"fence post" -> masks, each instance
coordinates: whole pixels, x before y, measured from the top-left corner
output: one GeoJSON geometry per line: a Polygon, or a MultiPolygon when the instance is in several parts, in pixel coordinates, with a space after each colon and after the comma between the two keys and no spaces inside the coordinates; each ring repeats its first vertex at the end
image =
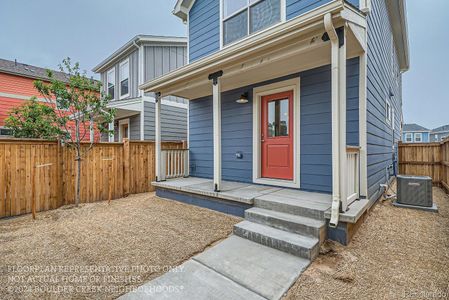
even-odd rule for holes
{"type": "Polygon", "coordinates": [[[129,139],[123,139],[123,147],[124,145],[123,152],[123,174],[124,178],[123,187],[123,192],[124,196],[129,195],[130,193],[130,144],[129,139]]]}

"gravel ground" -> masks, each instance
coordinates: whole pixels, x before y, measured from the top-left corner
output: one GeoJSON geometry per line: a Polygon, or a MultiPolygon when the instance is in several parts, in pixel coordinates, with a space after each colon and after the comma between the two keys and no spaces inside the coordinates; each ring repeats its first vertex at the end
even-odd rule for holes
{"type": "Polygon", "coordinates": [[[44,299],[70,298],[75,299],[112,299],[168,271],[183,271],[176,267],[195,254],[231,234],[233,225],[241,219],[208,210],[158,198],[152,193],[146,193],[112,201],[110,205],[106,202],[83,204],[79,208],[67,207],[38,214],[36,222],[28,215],[12,219],[0,220],[0,299],[44,299]]]}
{"type": "Polygon", "coordinates": [[[303,274],[288,292],[287,299],[441,299],[449,299],[449,197],[440,188],[434,188],[434,201],[438,204],[439,214],[395,207],[388,201],[382,202],[375,206],[365,222],[361,227],[348,247],[344,247],[336,243],[327,242],[321,249],[321,254],[303,274]]]}

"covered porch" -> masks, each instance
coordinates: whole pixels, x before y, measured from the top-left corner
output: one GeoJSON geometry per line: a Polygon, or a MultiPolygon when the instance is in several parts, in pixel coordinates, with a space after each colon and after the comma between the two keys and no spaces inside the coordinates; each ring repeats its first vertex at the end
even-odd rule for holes
{"type": "MultiPolygon", "coordinates": [[[[263,31],[205,58],[187,65],[141,86],[144,92],[156,92],[156,187],[175,189],[176,185],[185,192],[196,194],[200,190],[218,199],[229,200],[236,194],[249,190],[278,189],[282,191],[297,189],[298,194],[314,192],[320,195],[329,195],[331,205],[331,226],[337,226],[340,213],[347,212],[351,202],[366,196],[366,53],[366,20],[361,13],[345,3],[335,1],[294,19],[263,31]],[[265,176],[263,167],[267,160],[263,160],[264,130],[262,101],[266,96],[279,95],[290,100],[288,128],[283,130],[291,136],[291,141],[288,145],[288,157],[278,152],[272,161],[278,164],[289,164],[289,176],[265,176]],[[179,96],[190,100],[190,120],[189,149],[175,152],[160,150],[160,98],[169,95],[179,96]],[[200,188],[183,179],[175,183],[170,178],[190,175],[207,178],[200,188]],[[357,121],[348,126],[348,93],[352,94],[351,104],[357,107],[357,121]],[[245,190],[229,189],[229,181],[237,181],[245,190]],[[348,67],[358,75],[348,79],[348,67]],[[355,132],[348,140],[351,129],[355,132]]],[[[250,201],[254,196],[237,198],[250,201]]]]}

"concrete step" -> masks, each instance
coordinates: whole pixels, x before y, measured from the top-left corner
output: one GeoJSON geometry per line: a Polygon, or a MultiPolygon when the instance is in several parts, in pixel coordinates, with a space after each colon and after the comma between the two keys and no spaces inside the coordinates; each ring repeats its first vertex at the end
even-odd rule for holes
{"type": "Polygon", "coordinates": [[[312,200],[297,199],[288,197],[284,197],[271,194],[254,198],[254,206],[265,209],[270,210],[301,216],[307,217],[319,220],[324,220],[325,211],[329,209],[331,204],[329,203],[315,202],[312,200]]]}
{"type": "Polygon", "coordinates": [[[266,246],[300,257],[312,260],[319,254],[319,240],[316,238],[309,237],[288,232],[268,226],[248,221],[242,221],[234,226],[234,234],[266,246]]]}
{"type": "Polygon", "coordinates": [[[325,240],[326,230],[326,225],[325,221],[318,220],[302,216],[294,215],[286,213],[269,210],[257,207],[254,207],[245,211],[245,219],[260,224],[269,226],[286,231],[311,237],[318,238],[321,244],[325,240]]]}

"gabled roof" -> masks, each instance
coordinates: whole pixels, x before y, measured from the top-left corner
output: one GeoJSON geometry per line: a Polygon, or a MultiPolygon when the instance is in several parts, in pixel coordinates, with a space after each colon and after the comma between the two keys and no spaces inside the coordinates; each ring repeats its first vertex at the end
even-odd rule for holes
{"type": "Polygon", "coordinates": [[[103,72],[107,68],[116,63],[121,56],[129,51],[133,48],[137,48],[140,44],[145,43],[157,43],[178,44],[187,45],[187,37],[163,36],[146,35],[140,34],[142,35],[137,35],[125,44],[104,60],[99,64],[91,70],[96,73],[103,72]]]}
{"type": "Polygon", "coordinates": [[[430,131],[430,130],[424,127],[414,123],[410,123],[412,124],[404,124],[403,127],[403,131],[406,132],[425,132],[430,131]]]}
{"type": "MultiPolygon", "coordinates": [[[[47,75],[47,69],[22,63],[16,61],[12,61],[3,59],[0,59],[0,73],[6,73],[14,75],[21,76],[34,79],[49,81],[51,79],[47,75]]],[[[54,78],[64,82],[68,82],[69,78],[68,74],[58,71],[52,70],[54,78]]]]}
{"type": "Polygon", "coordinates": [[[439,132],[444,132],[449,131],[449,125],[443,125],[445,126],[441,126],[433,129],[432,132],[432,133],[436,132],[434,133],[439,132]]]}

